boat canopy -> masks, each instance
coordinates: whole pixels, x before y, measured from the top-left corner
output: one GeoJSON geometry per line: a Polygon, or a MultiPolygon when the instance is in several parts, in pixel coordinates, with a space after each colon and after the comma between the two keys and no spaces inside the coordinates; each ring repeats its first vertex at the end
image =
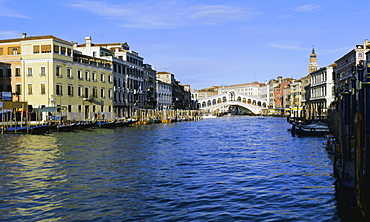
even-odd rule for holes
{"type": "Polygon", "coordinates": [[[45,107],[40,110],[42,112],[54,112],[58,110],[60,108],[58,107],[45,107]]]}

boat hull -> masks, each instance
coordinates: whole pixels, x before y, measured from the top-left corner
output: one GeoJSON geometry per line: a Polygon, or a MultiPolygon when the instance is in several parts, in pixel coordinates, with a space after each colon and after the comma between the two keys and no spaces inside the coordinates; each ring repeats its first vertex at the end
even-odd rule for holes
{"type": "Polygon", "coordinates": [[[291,132],[294,137],[294,135],[301,136],[324,136],[328,134],[330,130],[329,129],[328,125],[324,124],[317,123],[315,124],[292,124],[292,128],[291,132]]]}

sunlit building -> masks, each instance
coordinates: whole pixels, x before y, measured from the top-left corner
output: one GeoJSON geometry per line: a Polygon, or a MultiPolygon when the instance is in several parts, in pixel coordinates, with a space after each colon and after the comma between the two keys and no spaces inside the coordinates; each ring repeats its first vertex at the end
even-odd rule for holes
{"type": "Polygon", "coordinates": [[[98,115],[113,118],[113,109],[112,105],[113,97],[113,83],[112,62],[107,60],[99,59],[85,55],[80,52],[73,49],[73,43],[53,36],[41,36],[27,37],[25,33],[22,38],[5,40],[0,40],[0,62],[10,63],[10,73],[12,77],[11,90],[13,96],[13,100],[25,101],[35,109],[46,107],[57,107],[61,110],[68,112],[68,118],[76,120],[90,119],[98,115]]]}
{"type": "MultiPolygon", "coordinates": [[[[135,115],[141,109],[145,107],[144,80],[144,69],[143,58],[136,52],[131,50],[129,46],[126,42],[122,43],[112,43],[94,44],[91,37],[85,37],[86,42],[80,45],[76,44],[74,46],[75,49],[80,51],[95,58],[99,58],[107,60],[111,62],[113,67],[114,83],[114,96],[113,105],[115,114],[119,117],[129,117],[135,115]]],[[[151,67],[147,67],[147,71],[149,71],[151,67]]],[[[149,72],[155,72],[153,69],[149,72]]],[[[154,90],[154,85],[152,85],[151,86],[154,90]]]]}

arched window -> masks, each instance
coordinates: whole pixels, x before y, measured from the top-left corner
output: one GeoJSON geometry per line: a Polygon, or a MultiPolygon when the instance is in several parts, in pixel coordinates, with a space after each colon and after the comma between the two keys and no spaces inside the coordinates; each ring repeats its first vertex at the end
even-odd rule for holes
{"type": "Polygon", "coordinates": [[[241,102],[241,97],[239,97],[238,96],[237,101],[241,102]]]}
{"type": "Polygon", "coordinates": [[[207,102],[207,106],[211,106],[211,100],[208,100],[207,102]]]}
{"type": "Polygon", "coordinates": [[[206,103],[205,100],[202,104],[202,107],[206,107],[206,103]]]}
{"type": "Polygon", "coordinates": [[[216,99],[213,99],[212,101],[212,105],[215,105],[216,103],[216,99]]]}

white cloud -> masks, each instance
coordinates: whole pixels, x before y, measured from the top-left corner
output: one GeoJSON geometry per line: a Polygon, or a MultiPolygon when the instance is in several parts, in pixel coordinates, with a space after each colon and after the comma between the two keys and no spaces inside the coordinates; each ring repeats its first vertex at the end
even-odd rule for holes
{"type": "Polygon", "coordinates": [[[280,43],[276,42],[274,43],[269,44],[270,47],[281,49],[290,50],[308,50],[300,47],[295,43],[280,43]]]}
{"type": "Polygon", "coordinates": [[[180,1],[142,1],[129,4],[110,4],[109,2],[105,1],[81,0],[74,3],[68,4],[72,7],[82,10],[88,11],[96,15],[101,16],[107,19],[115,20],[121,27],[145,28],[156,29],[181,27],[193,24],[215,25],[230,21],[241,21],[250,20],[256,17],[259,13],[247,8],[234,7],[223,5],[192,5],[190,6],[180,1]]]}
{"type": "Polygon", "coordinates": [[[236,21],[251,20],[261,13],[255,11],[244,8],[238,7],[232,7],[224,5],[198,5],[190,8],[189,13],[189,18],[200,21],[201,23],[211,25],[229,21],[236,21]]]}
{"type": "Polygon", "coordinates": [[[8,0],[1,0],[0,3],[1,4],[0,7],[0,16],[3,17],[10,17],[21,18],[30,19],[30,17],[26,15],[22,14],[11,8],[4,6],[7,1],[8,0]]]}
{"type": "Polygon", "coordinates": [[[6,31],[0,31],[0,39],[7,39],[20,38],[21,36],[21,32],[13,30],[10,30],[6,31]]]}
{"type": "Polygon", "coordinates": [[[292,9],[295,11],[298,12],[304,12],[317,11],[322,9],[321,7],[317,5],[312,4],[310,5],[304,5],[298,6],[292,9]]]}

